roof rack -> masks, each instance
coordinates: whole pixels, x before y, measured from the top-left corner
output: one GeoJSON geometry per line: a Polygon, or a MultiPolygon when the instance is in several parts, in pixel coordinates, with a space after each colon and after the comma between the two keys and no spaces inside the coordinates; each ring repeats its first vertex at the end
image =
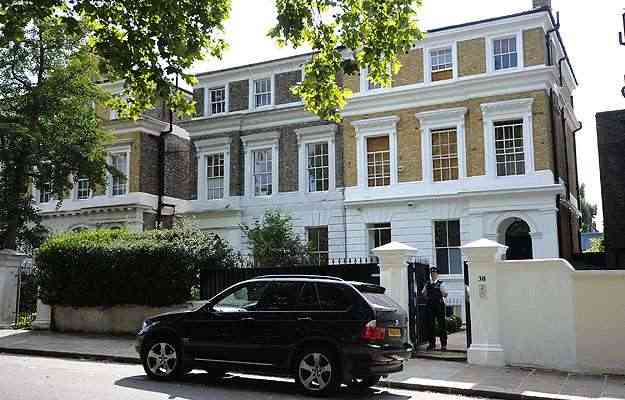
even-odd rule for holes
{"type": "Polygon", "coordinates": [[[265,275],[256,277],[251,279],[265,279],[288,278],[311,279],[324,279],[336,281],[343,281],[343,279],[337,277],[317,275],[306,275],[288,274],[283,275],[265,275]]]}

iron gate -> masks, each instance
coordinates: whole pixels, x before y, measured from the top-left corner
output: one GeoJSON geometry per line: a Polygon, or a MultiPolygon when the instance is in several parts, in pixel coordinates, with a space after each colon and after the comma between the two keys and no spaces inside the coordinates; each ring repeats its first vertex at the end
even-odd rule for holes
{"type": "Polygon", "coordinates": [[[409,309],[410,339],[415,347],[427,342],[426,321],[427,303],[425,297],[421,294],[425,285],[429,280],[429,265],[428,261],[414,260],[408,264],[409,309]]]}

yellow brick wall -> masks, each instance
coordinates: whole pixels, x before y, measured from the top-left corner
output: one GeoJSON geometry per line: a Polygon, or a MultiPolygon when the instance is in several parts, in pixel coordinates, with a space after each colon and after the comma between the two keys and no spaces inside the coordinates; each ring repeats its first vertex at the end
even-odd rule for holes
{"type": "Polygon", "coordinates": [[[546,59],[545,33],[542,27],[523,31],[524,61],[525,66],[532,66],[545,64],[546,59]]]}
{"type": "Polygon", "coordinates": [[[355,130],[351,124],[352,121],[394,115],[399,116],[400,120],[397,127],[399,162],[399,182],[405,182],[418,181],[422,179],[421,151],[421,135],[415,113],[458,107],[467,107],[467,113],[465,123],[465,138],[467,150],[467,176],[474,176],[485,175],[484,132],[481,104],[523,98],[534,98],[533,115],[533,126],[534,154],[536,170],[542,170],[551,169],[552,162],[551,139],[549,128],[548,97],[544,91],[536,91],[511,95],[487,97],[426,107],[412,108],[388,112],[356,116],[345,118],[343,122],[344,142],[344,176],[346,187],[357,186],[356,141],[355,130]]]}
{"type": "Polygon", "coordinates": [[[458,53],[458,73],[460,77],[484,73],[486,72],[486,44],[484,38],[473,39],[464,41],[460,41],[457,43],[458,53]]]}
{"type": "Polygon", "coordinates": [[[401,64],[401,68],[398,74],[394,76],[392,86],[394,87],[408,85],[423,82],[424,78],[423,63],[423,48],[418,48],[410,51],[406,54],[400,56],[399,59],[401,64]]]}

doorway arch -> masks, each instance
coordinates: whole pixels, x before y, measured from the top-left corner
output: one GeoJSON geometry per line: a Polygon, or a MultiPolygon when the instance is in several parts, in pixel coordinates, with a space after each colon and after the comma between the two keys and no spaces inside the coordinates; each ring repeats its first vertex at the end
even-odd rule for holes
{"type": "Polygon", "coordinates": [[[524,220],[517,217],[511,217],[513,218],[508,218],[501,222],[498,231],[498,238],[500,243],[505,244],[508,248],[506,255],[506,260],[514,260],[533,259],[533,246],[530,225],[524,220]]]}

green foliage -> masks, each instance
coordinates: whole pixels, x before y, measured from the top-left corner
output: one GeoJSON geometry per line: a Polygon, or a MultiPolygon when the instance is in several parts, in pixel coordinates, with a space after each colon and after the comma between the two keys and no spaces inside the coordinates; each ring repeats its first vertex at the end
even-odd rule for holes
{"type": "Polygon", "coordinates": [[[28,330],[32,329],[32,324],[36,317],[36,313],[23,312],[19,314],[17,322],[14,328],[17,329],[28,330]]]}
{"type": "Polygon", "coordinates": [[[586,195],[586,188],[585,184],[581,184],[579,190],[579,202],[582,215],[582,226],[580,227],[582,232],[596,232],[597,230],[595,221],[598,209],[596,204],[592,204],[587,200],[586,195]]]}
{"type": "Polygon", "coordinates": [[[588,250],[587,252],[592,253],[605,253],[605,249],[604,240],[603,238],[596,238],[591,240],[591,246],[588,250]]]}
{"type": "MultiPolygon", "coordinates": [[[[198,1],[194,0],[70,0],[0,0],[0,47],[12,42],[23,42],[29,25],[33,22],[53,18],[65,27],[68,32],[77,32],[86,27],[86,42],[93,53],[101,58],[101,71],[110,79],[123,79],[125,83],[124,98],[113,99],[111,104],[122,111],[122,115],[137,117],[141,111],[152,108],[159,99],[164,99],[182,114],[193,114],[193,104],[174,88],[170,77],[175,74],[191,85],[196,79],[185,72],[196,62],[208,56],[220,58],[226,46],[223,35],[224,22],[230,15],[231,0],[198,1]]],[[[325,119],[336,121],[350,93],[339,86],[337,79],[342,73],[350,73],[367,66],[371,80],[376,83],[389,85],[392,76],[400,67],[398,55],[409,50],[413,42],[423,36],[416,23],[416,12],[422,0],[275,0],[278,13],[277,24],[268,34],[282,44],[296,47],[309,46],[316,53],[311,63],[306,66],[304,82],[293,91],[303,99],[307,109],[325,119]],[[351,51],[354,59],[344,62],[342,54],[346,48],[351,51]]]]}
{"type": "Polygon", "coordinates": [[[33,22],[22,33],[22,42],[10,42],[6,47],[0,47],[0,213],[0,247],[16,248],[19,243],[28,248],[37,246],[45,232],[41,226],[32,202],[30,190],[31,183],[38,187],[48,183],[55,197],[61,200],[72,187],[73,183],[69,177],[88,177],[92,187],[105,183],[106,160],[104,146],[111,140],[110,136],[101,129],[93,106],[94,102],[106,101],[107,96],[93,81],[97,74],[97,61],[82,45],[84,34],[70,32],[55,18],[33,22]]]}
{"type": "Polygon", "coordinates": [[[178,226],[171,230],[136,233],[123,230],[89,230],[76,233],[64,233],[48,239],[37,251],[37,263],[36,278],[40,288],[40,299],[49,304],[76,306],[110,306],[122,304],[132,304],[154,306],[164,306],[185,302],[191,298],[193,287],[199,284],[199,272],[205,268],[226,268],[231,266],[235,257],[231,248],[218,236],[194,230],[186,226],[178,226]]]}
{"type": "Polygon", "coordinates": [[[297,234],[293,232],[292,218],[287,215],[282,215],[278,210],[267,210],[264,215],[262,221],[256,221],[252,227],[245,225],[240,226],[247,236],[250,248],[252,252],[257,267],[265,267],[291,266],[301,261],[302,257],[306,255],[306,247],[302,242],[297,234]]]}
{"type": "Polygon", "coordinates": [[[0,0],[0,48],[11,42],[22,42],[29,25],[34,21],[54,19],[64,26],[68,32],[79,32],[86,27],[86,42],[93,53],[101,58],[101,71],[111,79],[124,79],[126,87],[124,94],[128,98],[124,114],[137,117],[141,111],[154,107],[158,99],[165,98],[174,108],[187,113],[192,112],[192,105],[173,87],[170,76],[176,73],[190,84],[194,83],[193,77],[185,73],[193,63],[207,56],[220,57],[226,45],[222,37],[223,23],[229,14],[230,0],[197,1],[193,0],[138,0],[134,1],[118,0],[26,0],[22,1],[0,0]]]}
{"type": "Polygon", "coordinates": [[[423,35],[416,24],[416,11],[421,5],[421,0],[276,0],[279,22],[270,32],[270,36],[278,40],[281,45],[291,44],[296,47],[306,44],[315,51],[312,61],[305,66],[305,77],[303,82],[292,91],[301,97],[307,109],[324,119],[334,121],[340,121],[339,111],[344,107],[347,98],[350,94],[349,90],[341,88],[336,78],[343,73],[352,73],[367,66],[369,79],[373,82],[385,86],[390,86],[392,75],[398,73],[400,66],[398,56],[402,53],[408,52],[415,40],[421,39],[423,35]],[[343,56],[346,49],[354,56],[345,62],[343,56]]]}

